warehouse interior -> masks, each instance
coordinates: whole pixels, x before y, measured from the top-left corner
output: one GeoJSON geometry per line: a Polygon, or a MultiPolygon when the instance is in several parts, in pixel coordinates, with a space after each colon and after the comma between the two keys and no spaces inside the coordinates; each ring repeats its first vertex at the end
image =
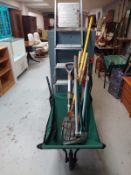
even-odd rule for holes
{"type": "Polygon", "coordinates": [[[49,175],[53,174],[58,175],[123,175],[131,175],[131,86],[131,0],[97,0],[99,1],[80,0],[0,0],[0,134],[0,168],[1,174],[6,175],[12,174],[15,175],[49,175]],[[68,138],[63,130],[70,129],[65,126],[66,120],[73,121],[75,140],[73,144],[71,141],[71,132],[68,138]],[[81,133],[86,133],[85,137],[83,142],[81,133]],[[61,120],[58,115],[63,115],[61,120]],[[71,116],[73,107],[73,117],[71,116]],[[76,130],[80,133],[76,135],[76,130]],[[71,69],[68,65],[73,66],[71,69]],[[85,115],[83,116],[83,110],[85,115]]]}

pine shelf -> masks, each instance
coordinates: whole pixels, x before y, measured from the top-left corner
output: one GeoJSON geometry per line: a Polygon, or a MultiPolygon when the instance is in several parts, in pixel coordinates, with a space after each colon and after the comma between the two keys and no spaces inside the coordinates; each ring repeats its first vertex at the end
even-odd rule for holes
{"type": "Polygon", "coordinates": [[[2,58],[4,59],[0,59],[0,63],[2,63],[8,60],[8,58],[2,58]]]}
{"type": "Polygon", "coordinates": [[[15,83],[12,70],[9,58],[8,48],[6,47],[1,47],[0,45],[0,96],[4,95],[13,85],[15,83]]]}
{"type": "Polygon", "coordinates": [[[0,78],[2,76],[11,70],[11,68],[9,67],[5,68],[7,69],[0,70],[0,78]]]}

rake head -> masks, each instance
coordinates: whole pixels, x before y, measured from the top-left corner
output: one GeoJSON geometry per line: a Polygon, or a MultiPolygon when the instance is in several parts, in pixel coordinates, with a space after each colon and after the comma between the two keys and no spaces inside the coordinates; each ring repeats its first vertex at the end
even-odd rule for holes
{"type": "Polygon", "coordinates": [[[63,144],[68,145],[75,144],[79,144],[84,143],[87,137],[87,133],[82,132],[79,136],[76,136],[75,133],[75,119],[72,115],[74,114],[70,113],[67,113],[71,116],[66,116],[63,121],[62,128],[62,134],[63,140],[63,144]]]}

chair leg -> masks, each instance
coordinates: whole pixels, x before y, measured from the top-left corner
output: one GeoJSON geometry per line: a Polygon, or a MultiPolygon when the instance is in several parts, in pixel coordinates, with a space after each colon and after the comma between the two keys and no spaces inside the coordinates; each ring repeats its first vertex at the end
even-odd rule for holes
{"type": "Polygon", "coordinates": [[[96,74],[97,65],[97,61],[96,59],[95,68],[95,72],[96,74]]]}
{"type": "Polygon", "coordinates": [[[104,89],[106,86],[106,73],[105,71],[104,78],[104,89]]]}
{"type": "MultiPolygon", "coordinates": [[[[98,78],[100,78],[101,67],[99,67],[98,72],[98,78]]],[[[100,66],[100,65],[99,64],[99,66],[100,66]]]]}

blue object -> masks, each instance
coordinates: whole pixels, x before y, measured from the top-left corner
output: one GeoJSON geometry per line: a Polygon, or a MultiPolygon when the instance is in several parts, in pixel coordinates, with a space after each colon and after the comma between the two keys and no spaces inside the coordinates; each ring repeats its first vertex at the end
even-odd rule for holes
{"type": "Polygon", "coordinates": [[[8,7],[1,5],[0,6],[0,39],[8,38],[12,37],[12,33],[11,29],[10,18],[9,14],[8,7]]]}
{"type": "Polygon", "coordinates": [[[122,78],[124,74],[122,71],[122,69],[118,68],[117,69],[113,69],[112,71],[109,85],[108,92],[117,99],[121,98],[120,97],[123,83],[123,79],[122,78]]]}
{"type": "MultiPolygon", "coordinates": [[[[79,44],[80,42],[80,32],[73,31],[71,32],[57,32],[57,43],[62,44],[79,44]]],[[[54,49],[54,31],[53,29],[48,32],[49,51],[50,64],[51,78],[52,85],[55,81],[54,72],[55,67],[55,63],[54,54],[55,54],[54,49]]],[[[56,54],[57,59],[57,63],[72,62],[73,62],[74,58],[74,55],[78,55],[79,50],[57,50],[57,56],[56,54]]],[[[96,34],[95,31],[91,31],[91,34],[89,40],[88,51],[89,57],[94,57],[94,52],[95,34],[96,34]]],[[[65,70],[63,69],[59,70],[57,70],[57,79],[67,79],[67,74],[65,70]]],[[[83,31],[84,42],[85,44],[86,32],[88,31],[84,30],[83,31]]],[[[92,75],[92,64],[89,64],[89,70],[92,75]]],[[[64,87],[60,87],[61,89],[64,87]]]]}
{"type": "Polygon", "coordinates": [[[128,58],[122,55],[107,55],[109,56],[104,56],[104,66],[105,70],[104,81],[104,89],[106,85],[106,77],[111,75],[113,67],[114,69],[119,68],[124,68],[126,65],[128,58]]]}

